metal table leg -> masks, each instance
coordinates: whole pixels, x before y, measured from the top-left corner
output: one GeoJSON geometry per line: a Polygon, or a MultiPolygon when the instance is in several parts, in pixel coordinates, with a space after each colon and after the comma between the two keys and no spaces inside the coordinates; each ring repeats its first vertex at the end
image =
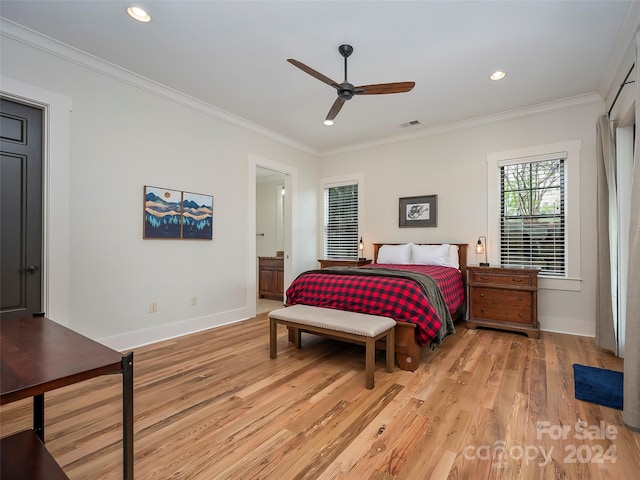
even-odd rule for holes
{"type": "Polygon", "coordinates": [[[133,422],[134,418],[133,411],[133,352],[130,352],[122,357],[123,393],[123,476],[124,480],[134,480],[134,433],[133,422]]]}
{"type": "Polygon", "coordinates": [[[44,436],[44,394],[40,394],[33,397],[33,429],[36,435],[39,437],[43,444],[45,443],[44,436]]]}

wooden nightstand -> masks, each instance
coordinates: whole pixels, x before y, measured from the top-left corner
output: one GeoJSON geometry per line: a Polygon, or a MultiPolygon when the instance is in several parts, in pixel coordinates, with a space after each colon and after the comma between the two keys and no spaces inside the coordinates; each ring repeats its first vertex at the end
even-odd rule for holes
{"type": "Polygon", "coordinates": [[[469,319],[466,326],[473,329],[482,326],[525,333],[532,338],[539,338],[540,333],[537,318],[537,277],[539,270],[522,268],[482,267],[470,266],[468,270],[469,302],[469,319]]]}
{"type": "Polygon", "coordinates": [[[355,260],[351,259],[318,259],[319,265],[320,263],[320,268],[335,266],[351,266],[358,267],[369,264],[373,261],[370,259],[359,259],[355,260]]]}

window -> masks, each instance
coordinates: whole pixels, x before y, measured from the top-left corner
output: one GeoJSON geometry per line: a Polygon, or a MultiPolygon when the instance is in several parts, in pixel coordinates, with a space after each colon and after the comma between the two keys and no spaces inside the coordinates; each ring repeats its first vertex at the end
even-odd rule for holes
{"type": "Polygon", "coordinates": [[[578,140],[530,147],[488,154],[487,251],[492,265],[518,266],[540,268],[539,288],[575,291],[581,291],[580,265],[581,261],[580,190],[580,163],[582,143],[578,140]]]}
{"type": "Polygon", "coordinates": [[[337,258],[358,259],[358,218],[359,202],[358,181],[352,181],[339,184],[325,185],[324,190],[324,257],[328,259],[337,258]]]}
{"type": "Polygon", "coordinates": [[[514,163],[500,164],[500,264],[508,266],[539,268],[543,275],[563,277],[566,270],[565,247],[565,180],[564,171],[565,155],[554,158],[514,163]]]}

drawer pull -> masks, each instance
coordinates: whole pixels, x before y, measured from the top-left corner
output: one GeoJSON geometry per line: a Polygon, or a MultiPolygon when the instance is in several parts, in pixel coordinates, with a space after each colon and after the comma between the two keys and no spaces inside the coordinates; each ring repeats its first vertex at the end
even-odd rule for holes
{"type": "Polygon", "coordinates": [[[514,282],[521,283],[523,282],[523,279],[521,278],[512,278],[513,283],[514,282]]]}
{"type": "Polygon", "coordinates": [[[480,296],[482,299],[484,297],[484,293],[481,293],[480,296]]]}
{"type": "Polygon", "coordinates": [[[480,276],[480,279],[483,280],[489,280],[489,277],[485,276],[480,276]]]}
{"type": "Polygon", "coordinates": [[[518,314],[520,315],[519,316],[522,318],[524,316],[522,312],[518,314]]]}

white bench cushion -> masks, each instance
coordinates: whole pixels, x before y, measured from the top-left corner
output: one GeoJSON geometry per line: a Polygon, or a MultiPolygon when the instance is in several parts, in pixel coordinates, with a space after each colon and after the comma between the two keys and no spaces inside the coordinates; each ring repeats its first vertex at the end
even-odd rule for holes
{"type": "Polygon", "coordinates": [[[373,315],[306,305],[298,304],[270,312],[268,316],[279,320],[294,322],[299,324],[325,328],[342,332],[369,337],[374,337],[396,325],[395,321],[387,317],[373,315]]]}

